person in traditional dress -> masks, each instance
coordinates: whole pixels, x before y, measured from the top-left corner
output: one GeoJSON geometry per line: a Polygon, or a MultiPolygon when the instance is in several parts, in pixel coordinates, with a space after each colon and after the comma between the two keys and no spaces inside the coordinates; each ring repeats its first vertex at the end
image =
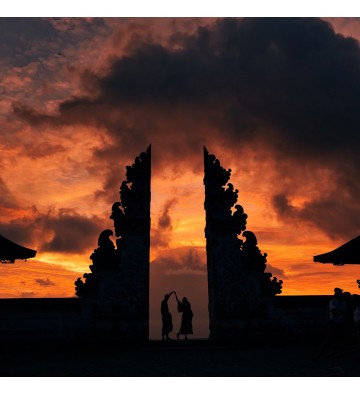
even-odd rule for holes
{"type": "Polygon", "coordinates": [[[169,334],[173,329],[172,316],[169,310],[168,303],[170,296],[174,293],[174,291],[168,294],[165,294],[163,301],[161,303],[162,326],[162,340],[171,340],[171,337],[170,339],[169,334]]]}
{"type": "Polygon", "coordinates": [[[178,304],[178,312],[182,312],[182,317],[180,329],[176,336],[177,336],[178,341],[181,334],[185,336],[185,340],[188,340],[187,335],[192,334],[193,334],[192,324],[193,314],[190,303],[186,297],[183,298],[181,302],[178,298],[176,292],[175,294],[178,304]]]}

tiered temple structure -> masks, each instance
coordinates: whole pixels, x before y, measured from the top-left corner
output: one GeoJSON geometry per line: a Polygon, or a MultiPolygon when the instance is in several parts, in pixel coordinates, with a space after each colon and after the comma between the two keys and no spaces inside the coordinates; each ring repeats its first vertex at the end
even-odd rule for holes
{"type": "Polygon", "coordinates": [[[246,230],[247,213],[245,214],[242,206],[237,204],[238,196],[238,190],[230,183],[231,169],[227,170],[222,167],[218,159],[204,148],[204,173],[206,224],[205,230],[207,259],[209,303],[210,338],[226,338],[230,336],[238,336],[241,330],[245,330],[251,320],[257,319],[265,316],[270,299],[276,294],[281,294],[282,281],[265,272],[266,266],[266,253],[262,255],[257,245],[257,240],[255,234],[246,230]]]}
{"type": "Polygon", "coordinates": [[[98,241],[98,246],[90,257],[93,263],[90,267],[91,273],[84,274],[85,281],[79,278],[75,283],[76,287],[76,294],[88,303],[86,328],[104,335],[115,335],[125,339],[147,340],[149,333],[149,273],[150,251],[150,211],[151,189],[151,145],[146,152],[142,152],[136,159],[132,166],[126,166],[126,180],[122,182],[120,189],[120,201],[113,203],[111,217],[114,222],[114,227],[116,239],[116,247],[110,237],[115,234],[109,229],[103,231],[100,235],[98,241]]]}

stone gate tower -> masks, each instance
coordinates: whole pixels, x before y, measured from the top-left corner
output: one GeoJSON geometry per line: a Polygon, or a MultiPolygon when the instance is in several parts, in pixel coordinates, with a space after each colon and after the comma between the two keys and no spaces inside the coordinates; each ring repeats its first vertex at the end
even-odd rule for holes
{"type": "Polygon", "coordinates": [[[240,331],[246,330],[249,324],[260,317],[264,317],[270,299],[277,293],[281,293],[282,281],[265,272],[267,254],[262,254],[257,245],[256,236],[251,232],[246,230],[247,214],[245,214],[242,206],[237,204],[238,190],[230,183],[231,169],[227,170],[222,167],[214,155],[209,154],[204,146],[204,173],[206,224],[205,231],[207,258],[209,305],[210,338],[226,338],[239,336],[240,331]],[[245,241],[239,237],[244,236],[245,241]]]}
{"type": "Polygon", "coordinates": [[[92,317],[88,319],[88,324],[96,335],[115,335],[125,339],[147,340],[149,335],[149,280],[150,246],[150,211],[151,189],[151,145],[146,152],[142,152],[131,166],[126,166],[126,178],[120,186],[120,201],[113,203],[111,217],[114,222],[115,237],[116,236],[116,247],[109,237],[114,235],[113,231],[109,229],[103,231],[100,235],[98,241],[98,246],[90,257],[93,263],[90,267],[91,273],[84,274],[85,282],[79,278],[75,283],[76,287],[76,294],[84,299],[92,317]]]}

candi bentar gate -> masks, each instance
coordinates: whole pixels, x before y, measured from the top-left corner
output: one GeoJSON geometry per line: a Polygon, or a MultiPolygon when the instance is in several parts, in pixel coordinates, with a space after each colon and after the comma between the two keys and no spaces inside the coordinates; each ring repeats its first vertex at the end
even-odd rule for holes
{"type": "MultiPolygon", "coordinates": [[[[91,256],[91,273],[84,274],[84,278],[76,281],[76,294],[85,300],[93,317],[93,329],[103,333],[117,334],[123,338],[132,337],[147,339],[149,331],[149,277],[151,174],[151,145],[146,152],[141,153],[135,160],[134,165],[126,167],[126,180],[122,182],[120,189],[120,201],[113,203],[111,218],[114,222],[114,232],[108,228],[99,235],[98,246],[91,256]],[[116,245],[108,238],[116,233],[116,245]]],[[[281,293],[282,282],[266,272],[266,254],[261,254],[254,234],[246,229],[246,215],[241,205],[237,204],[238,192],[229,181],[232,170],[224,169],[214,155],[209,154],[204,146],[204,175],[206,223],[205,233],[207,257],[210,333],[210,338],[220,338],[239,335],[239,331],[247,328],[250,321],[254,322],[260,317],[264,318],[268,313],[274,295],[281,293]],[[245,237],[244,242],[239,236],[245,237]]]]}
{"type": "MultiPolygon", "coordinates": [[[[149,303],[151,171],[151,145],[139,155],[131,166],[126,166],[126,179],[120,185],[120,200],[113,204],[110,218],[114,221],[114,230],[107,229],[100,233],[97,247],[91,255],[90,271],[75,281],[76,298],[4,299],[0,299],[0,340],[10,345],[12,340],[16,342],[75,341],[110,339],[121,342],[136,341],[147,341],[149,337],[149,303]],[[116,236],[116,246],[109,237],[116,236]]],[[[210,339],[218,340],[245,339],[252,337],[284,339],[312,335],[323,336],[328,320],[326,308],[330,296],[279,296],[283,283],[266,270],[267,255],[258,248],[255,234],[246,229],[247,214],[238,202],[238,190],[230,183],[231,171],[222,167],[219,160],[204,147],[204,174],[206,226],[205,230],[207,261],[209,313],[209,331],[210,339]]]]}

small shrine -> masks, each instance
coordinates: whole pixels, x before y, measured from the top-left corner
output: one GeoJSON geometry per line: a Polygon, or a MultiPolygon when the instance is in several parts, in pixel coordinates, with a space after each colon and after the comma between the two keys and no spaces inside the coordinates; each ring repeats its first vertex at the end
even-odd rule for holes
{"type": "Polygon", "coordinates": [[[314,256],[314,262],[325,263],[331,263],[335,265],[341,266],[345,264],[360,264],[360,235],[337,248],[329,252],[322,254],[314,256]]]}
{"type": "Polygon", "coordinates": [[[5,263],[14,263],[16,259],[27,260],[25,259],[35,258],[37,251],[22,246],[0,235],[0,262],[4,264],[5,263]]]}
{"type": "MultiPolygon", "coordinates": [[[[360,235],[333,250],[329,252],[322,254],[314,256],[314,262],[317,262],[325,264],[330,263],[336,266],[342,266],[346,264],[360,264],[360,235]]],[[[360,289],[360,281],[358,278],[357,283],[360,289]]]]}

